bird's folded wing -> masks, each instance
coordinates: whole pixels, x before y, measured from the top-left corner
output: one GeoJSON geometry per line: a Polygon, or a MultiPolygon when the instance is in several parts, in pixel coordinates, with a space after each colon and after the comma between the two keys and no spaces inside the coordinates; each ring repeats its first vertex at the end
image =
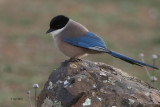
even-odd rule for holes
{"type": "Polygon", "coordinates": [[[106,47],[105,43],[104,42],[100,37],[93,33],[89,32],[87,32],[87,33],[81,36],[77,37],[68,37],[64,35],[62,37],[63,40],[68,43],[72,45],[80,47],[94,50],[99,51],[105,52],[107,50],[106,47]]]}

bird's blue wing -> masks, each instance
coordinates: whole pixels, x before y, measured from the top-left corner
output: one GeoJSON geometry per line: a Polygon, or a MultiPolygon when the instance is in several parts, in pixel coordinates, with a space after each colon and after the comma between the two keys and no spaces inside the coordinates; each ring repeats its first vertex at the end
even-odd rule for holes
{"type": "Polygon", "coordinates": [[[77,37],[66,37],[65,35],[63,36],[62,37],[63,40],[68,43],[72,45],[80,47],[94,50],[99,51],[105,52],[115,57],[125,61],[129,63],[134,64],[141,66],[146,66],[156,69],[160,69],[158,68],[144,63],[131,58],[123,55],[119,53],[112,51],[111,51],[107,49],[105,44],[102,39],[95,34],[90,32],[87,32],[87,33],[81,36],[77,37]]]}
{"type": "Polygon", "coordinates": [[[64,34],[62,37],[63,40],[68,43],[72,45],[80,47],[94,50],[99,51],[103,51],[103,52],[107,50],[106,47],[105,43],[104,42],[100,37],[93,33],[89,32],[87,32],[87,33],[81,36],[77,37],[66,37],[64,34]]]}

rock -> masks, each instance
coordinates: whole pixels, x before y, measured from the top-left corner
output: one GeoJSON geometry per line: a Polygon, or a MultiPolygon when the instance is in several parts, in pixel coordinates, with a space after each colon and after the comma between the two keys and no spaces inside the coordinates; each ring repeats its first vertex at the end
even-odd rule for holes
{"type": "Polygon", "coordinates": [[[121,70],[108,65],[103,63],[92,62],[84,60],[70,60],[65,62],[60,66],[60,67],[53,71],[48,80],[45,84],[44,88],[39,95],[37,101],[37,106],[40,107],[160,107],[160,91],[157,90],[152,87],[148,84],[134,77],[129,75],[121,70]]]}

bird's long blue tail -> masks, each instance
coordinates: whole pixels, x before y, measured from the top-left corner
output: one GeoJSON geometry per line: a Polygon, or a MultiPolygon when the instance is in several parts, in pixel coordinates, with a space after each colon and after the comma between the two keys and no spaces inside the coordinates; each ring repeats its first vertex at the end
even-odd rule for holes
{"type": "Polygon", "coordinates": [[[112,51],[108,51],[110,52],[105,52],[115,57],[125,61],[129,63],[134,64],[141,66],[145,66],[150,67],[156,69],[160,69],[151,65],[147,64],[144,63],[131,58],[123,55],[119,53],[112,51]]]}

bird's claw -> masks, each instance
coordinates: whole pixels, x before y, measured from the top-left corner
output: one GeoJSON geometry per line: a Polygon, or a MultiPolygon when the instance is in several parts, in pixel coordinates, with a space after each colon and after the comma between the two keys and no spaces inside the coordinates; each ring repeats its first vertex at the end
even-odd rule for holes
{"type": "Polygon", "coordinates": [[[73,57],[72,56],[69,60],[69,62],[74,62],[83,61],[81,59],[73,57]]]}

